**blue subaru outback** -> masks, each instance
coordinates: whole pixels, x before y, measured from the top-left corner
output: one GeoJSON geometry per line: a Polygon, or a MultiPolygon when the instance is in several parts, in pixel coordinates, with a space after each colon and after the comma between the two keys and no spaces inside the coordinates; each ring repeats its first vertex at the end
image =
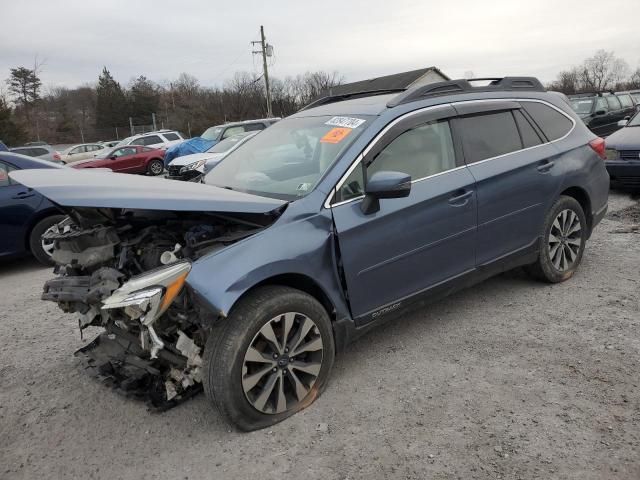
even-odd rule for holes
{"type": "Polygon", "coordinates": [[[379,323],[396,317],[414,302],[431,301],[509,269],[523,265],[535,278],[552,283],[568,280],[578,269],[590,234],[606,213],[609,183],[604,161],[604,142],[588,130],[562,95],[546,92],[538,80],[524,76],[476,81],[455,80],[402,91],[379,91],[324,98],[276,124],[227,157],[200,185],[112,173],[51,170],[11,172],[14,179],[44,194],[70,217],[44,237],[54,244],[55,277],[44,285],[43,299],[57,302],[63,311],[78,314],[80,327],[101,326],[106,331],[76,353],[98,377],[125,394],[145,398],[154,408],[168,408],[202,389],[224,416],[241,429],[250,430],[275,424],[311,404],[327,385],[334,358],[352,340],[379,323]]]}

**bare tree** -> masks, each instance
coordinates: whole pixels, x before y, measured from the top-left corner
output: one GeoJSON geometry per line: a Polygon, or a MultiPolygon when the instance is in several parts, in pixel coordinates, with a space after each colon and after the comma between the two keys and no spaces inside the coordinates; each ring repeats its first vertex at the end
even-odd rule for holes
{"type": "Polygon", "coordinates": [[[568,95],[578,93],[581,89],[580,71],[576,66],[568,70],[561,71],[558,75],[555,81],[548,85],[548,89],[562,92],[568,95]]]}
{"type": "Polygon", "coordinates": [[[598,50],[595,55],[585,60],[579,71],[580,79],[582,83],[583,89],[593,91],[602,91],[612,89],[625,78],[629,70],[628,64],[622,59],[615,56],[613,52],[608,52],[604,50],[598,50]]]}

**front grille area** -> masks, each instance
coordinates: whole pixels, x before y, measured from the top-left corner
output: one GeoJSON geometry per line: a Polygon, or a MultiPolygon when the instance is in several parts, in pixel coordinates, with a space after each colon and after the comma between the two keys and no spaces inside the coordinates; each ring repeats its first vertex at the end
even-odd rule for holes
{"type": "Polygon", "coordinates": [[[619,151],[620,158],[623,160],[640,160],[640,150],[623,150],[619,151]]]}
{"type": "Polygon", "coordinates": [[[180,174],[180,169],[183,167],[179,166],[169,166],[168,171],[170,176],[179,176],[180,174]]]}

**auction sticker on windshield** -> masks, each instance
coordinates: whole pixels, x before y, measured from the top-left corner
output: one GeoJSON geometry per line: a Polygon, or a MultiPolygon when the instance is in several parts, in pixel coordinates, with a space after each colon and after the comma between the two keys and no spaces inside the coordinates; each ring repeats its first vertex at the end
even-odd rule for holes
{"type": "Polygon", "coordinates": [[[339,127],[344,127],[353,129],[358,127],[367,121],[366,120],[350,117],[338,116],[334,116],[324,124],[339,127]]]}
{"type": "Polygon", "coordinates": [[[351,128],[333,128],[323,136],[320,140],[321,143],[327,143],[336,144],[343,140],[352,130],[351,128]]]}

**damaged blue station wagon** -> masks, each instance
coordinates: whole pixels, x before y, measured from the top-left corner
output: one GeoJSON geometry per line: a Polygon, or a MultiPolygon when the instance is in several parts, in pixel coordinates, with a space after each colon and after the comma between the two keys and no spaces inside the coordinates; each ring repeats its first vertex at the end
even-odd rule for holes
{"type": "Polygon", "coordinates": [[[57,277],[46,283],[42,297],[79,316],[80,328],[99,325],[106,331],[79,351],[97,375],[122,392],[144,397],[159,409],[168,407],[204,388],[210,401],[239,429],[250,430],[275,424],[312,403],[326,387],[336,352],[370,327],[395,316],[417,301],[433,300],[508,269],[523,265],[536,277],[549,282],[567,281],[579,266],[588,237],[606,212],[609,181],[604,162],[604,142],[586,128],[562,96],[545,90],[537,79],[526,77],[508,77],[477,83],[458,79],[402,91],[378,91],[324,98],[268,129],[230,155],[198,184],[100,172],[58,170],[12,172],[13,179],[44,194],[70,217],[44,235],[53,243],[57,277]]]}

